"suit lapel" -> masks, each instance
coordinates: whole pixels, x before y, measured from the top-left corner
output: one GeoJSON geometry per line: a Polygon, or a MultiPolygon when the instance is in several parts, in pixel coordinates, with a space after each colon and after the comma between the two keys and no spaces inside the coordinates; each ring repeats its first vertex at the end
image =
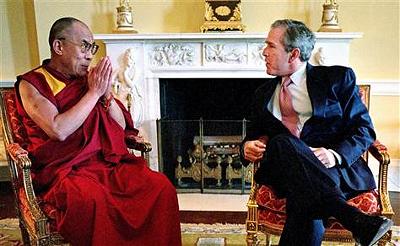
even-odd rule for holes
{"type": "Polygon", "coordinates": [[[307,64],[307,88],[311,102],[313,111],[313,116],[315,116],[319,117],[319,116],[323,117],[324,113],[325,103],[327,96],[327,92],[329,88],[328,81],[325,81],[323,77],[324,77],[323,74],[319,73],[317,74],[316,68],[309,64],[307,64]]]}
{"type": "Polygon", "coordinates": [[[269,84],[268,82],[268,87],[266,88],[265,95],[266,100],[265,104],[267,105],[271,99],[272,96],[276,88],[277,84],[281,81],[281,77],[276,77],[270,80],[272,81],[269,84]]]}
{"type": "Polygon", "coordinates": [[[326,97],[327,99],[327,91],[329,88],[328,83],[321,72],[317,71],[319,69],[307,63],[307,81],[306,79],[308,93],[311,101],[312,107],[312,117],[306,121],[304,125],[301,133],[300,138],[305,139],[312,130],[312,125],[310,119],[315,118],[313,117],[323,118],[324,116],[326,97]]]}

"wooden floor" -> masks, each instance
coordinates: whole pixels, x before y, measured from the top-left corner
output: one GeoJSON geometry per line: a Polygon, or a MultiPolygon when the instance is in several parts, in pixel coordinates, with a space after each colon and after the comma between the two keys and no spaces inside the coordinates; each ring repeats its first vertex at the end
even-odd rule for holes
{"type": "MultiPolygon", "coordinates": [[[[181,211],[180,214],[182,223],[204,223],[208,224],[221,223],[226,223],[243,224],[245,221],[247,216],[246,212],[215,211],[181,211]]],[[[0,182],[0,219],[7,218],[16,218],[16,213],[14,207],[14,201],[10,182],[0,182]]],[[[396,213],[393,219],[395,225],[400,226],[400,192],[390,192],[390,196],[391,202],[393,208],[396,213]]]]}

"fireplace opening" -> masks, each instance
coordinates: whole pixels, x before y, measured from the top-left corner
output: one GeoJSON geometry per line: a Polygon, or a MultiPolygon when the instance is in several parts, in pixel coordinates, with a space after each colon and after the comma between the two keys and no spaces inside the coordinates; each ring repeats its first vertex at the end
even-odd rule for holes
{"type": "Polygon", "coordinates": [[[247,174],[251,167],[242,165],[239,155],[239,146],[246,132],[246,115],[254,93],[255,89],[265,82],[265,79],[227,79],[171,79],[160,79],[160,102],[161,118],[157,122],[159,169],[166,174],[180,192],[229,193],[246,193],[250,186],[250,178],[247,174]]]}
{"type": "Polygon", "coordinates": [[[233,79],[229,78],[217,79],[200,79],[196,78],[190,79],[187,78],[183,79],[172,78],[174,79],[160,79],[160,95],[161,119],[178,120],[197,120],[201,118],[208,120],[241,120],[244,118],[255,89],[265,82],[265,78],[239,79],[240,78],[233,79]]]}

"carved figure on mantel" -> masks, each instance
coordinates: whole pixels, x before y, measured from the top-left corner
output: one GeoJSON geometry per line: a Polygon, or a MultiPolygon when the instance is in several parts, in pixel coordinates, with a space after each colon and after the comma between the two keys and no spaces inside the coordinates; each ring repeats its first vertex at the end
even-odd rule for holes
{"type": "Polygon", "coordinates": [[[317,51],[314,56],[314,59],[317,65],[326,65],[326,57],[323,47],[319,47],[317,51]]]}
{"type": "Polygon", "coordinates": [[[126,50],[123,60],[123,69],[120,70],[117,75],[117,79],[114,84],[114,92],[119,99],[123,102],[131,114],[136,128],[138,128],[142,125],[143,121],[143,115],[144,111],[143,104],[143,95],[138,74],[138,71],[135,66],[134,53],[134,48],[130,48],[126,50]]]}

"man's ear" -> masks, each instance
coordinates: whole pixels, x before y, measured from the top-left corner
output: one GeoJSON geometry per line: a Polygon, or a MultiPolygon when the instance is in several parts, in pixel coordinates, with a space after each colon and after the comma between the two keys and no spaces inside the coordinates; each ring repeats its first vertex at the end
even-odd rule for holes
{"type": "Polygon", "coordinates": [[[300,58],[300,49],[298,48],[294,48],[291,52],[291,54],[289,58],[289,62],[292,62],[298,58],[300,58]]]}
{"type": "Polygon", "coordinates": [[[61,40],[55,39],[53,42],[52,47],[54,51],[57,55],[62,55],[63,53],[63,47],[62,42],[61,40]]]}

